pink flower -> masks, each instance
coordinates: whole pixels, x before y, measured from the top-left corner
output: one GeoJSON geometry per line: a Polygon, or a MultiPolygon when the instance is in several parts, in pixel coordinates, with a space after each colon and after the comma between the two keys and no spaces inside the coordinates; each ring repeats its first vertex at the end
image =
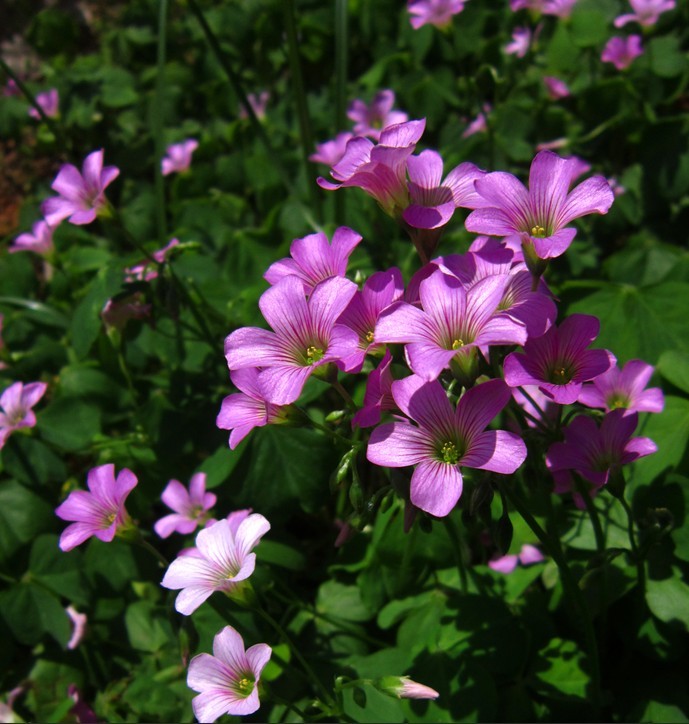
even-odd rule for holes
{"type": "Polygon", "coordinates": [[[343,132],[338,134],[335,138],[316,145],[316,153],[309,156],[309,160],[315,163],[321,163],[331,167],[338,163],[344,155],[347,144],[354,136],[351,132],[343,132]]]}
{"type": "MultiPolygon", "coordinates": [[[[57,89],[53,88],[48,91],[37,94],[35,98],[37,104],[43,111],[46,116],[50,118],[55,118],[59,116],[59,97],[57,89]]],[[[29,108],[29,115],[33,118],[41,121],[41,116],[36,108],[29,108]]]]}
{"type": "Polygon", "coordinates": [[[574,6],[579,0],[546,0],[543,4],[542,11],[543,15],[552,15],[564,19],[570,17],[574,6]]]}
{"type": "Polygon", "coordinates": [[[34,223],[32,227],[32,233],[24,233],[15,238],[8,250],[11,253],[25,251],[29,251],[42,256],[48,256],[52,254],[54,250],[53,237],[54,229],[44,221],[41,220],[34,223]]]}
{"type": "Polygon", "coordinates": [[[124,505],[126,498],[138,482],[136,476],[129,470],[125,468],[115,477],[115,468],[113,464],[106,464],[91,469],[86,480],[90,492],[79,490],[71,492],[67,499],[56,509],[56,515],[64,520],[74,522],[63,531],[59,543],[61,550],[68,551],[94,536],[105,542],[109,542],[113,540],[117,532],[129,524],[129,517],[124,505]]]}
{"type": "Polygon", "coordinates": [[[6,97],[20,97],[22,93],[14,79],[10,78],[7,82],[3,89],[3,95],[6,97]]]}
{"type": "Polygon", "coordinates": [[[409,20],[414,29],[418,29],[424,25],[431,24],[439,28],[446,28],[451,23],[452,17],[462,11],[467,0],[408,0],[407,6],[410,16],[409,20]]]}
{"type": "Polygon", "coordinates": [[[521,549],[519,554],[506,555],[489,561],[488,566],[494,570],[505,574],[509,574],[513,572],[518,564],[527,565],[542,562],[544,557],[540,550],[534,546],[529,544],[524,544],[521,549]]]}
{"type": "MultiPolygon", "coordinates": [[[[247,93],[247,100],[258,120],[262,120],[265,118],[267,105],[270,98],[270,91],[262,91],[259,93],[247,93]]],[[[248,118],[248,113],[244,107],[240,102],[239,113],[238,112],[239,118],[244,119],[248,118]]]]}
{"type": "Polygon", "coordinates": [[[461,397],[455,410],[439,381],[427,382],[415,375],[392,383],[392,394],[399,409],[416,424],[402,419],[376,427],[371,434],[367,451],[367,459],[374,464],[395,468],[416,465],[411,479],[410,498],[412,504],[432,515],[441,517],[450,513],[461,496],[463,484],[461,467],[477,468],[505,474],[514,472],[526,458],[526,446],[517,435],[501,430],[484,430],[510,400],[510,391],[501,380],[491,380],[470,389],[461,397]]]}
{"type": "Polygon", "coordinates": [[[407,122],[409,117],[406,113],[392,109],[395,101],[395,93],[391,90],[387,89],[377,92],[370,104],[356,98],[349,106],[347,113],[348,118],[354,122],[353,132],[357,136],[368,136],[377,142],[381,135],[381,131],[390,126],[407,122]]]}
{"type": "Polygon", "coordinates": [[[482,110],[469,124],[462,134],[462,138],[466,138],[477,133],[485,132],[487,129],[487,117],[493,107],[487,103],[483,105],[482,110]]]}
{"type": "Polygon", "coordinates": [[[395,676],[386,676],[373,681],[374,686],[382,692],[390,696],[398,698],[419,699],[435,699],[439,697],[439,693],[433,689],[425,685],[419,683],[406,676],[399,677],[395,676]]]}
{"type": "Polygon", "coordinates": [[[629,414],[633,412],[648,412],[657,413],[662,412],[664,405],[664,397],[661,388],[645,389],[654,371],[652,366],[640,360],[631,360],[626,363],[621,371],[617,366],[613,366],[607,371],[594,379],[592,383],[584,385],[577,401],[588,407],[604,409],[608,412],[622,408],[629,414]]]}
{"type": "Polygon", "coordinates": [[[631,7],[634,12],[631,14],[625,14],[617,17],[614,22],[615,27],[621,27],[630,22],[636,21],[643,26],[650,26],[656,24],[659,18],[660,14],[675,8],[676,4],[675,0],[629,0],[631,7]]]}
{"type": "Polygon", "coordinates": [[[386,350],[385,354],[378,367],[368,375],[363,405],[361,409],[352,417],[352,426],[367,427],[372,427],[380,422],[382,411],[398,409],[392,395],[392,386],[393,380],[390,368],[392,361],[392,356],[390,350],[386,350]]]}
{"type": "Polygon", "coordinates": [[[54,227],[68,216],[70,222],[77,225],[84,225],[92,222],[107,203],[104,193],[105,188],[119,176],[119,169],[113,166],[103,167],[104,150],[100,149],[89,154],[84,161],[81,174],[74,165],[64,164],[50,187],[60,195],[45,200],[40,208],[48,224],[54,227]]]}
{"type": "Polygon", "coordinates": [[[508,54],[513,54],[520,58],[524,57],[528,51],[531,43],[532,35],[530,29],[523,27],[517,27],[512,34],[512,41],[504,47],[504,52],[508,54]]]}
{"type": "Polygon", "coordinates": [[[296,276],[303,282],[305,294],[310,294],[318,283],[332,277],[345,277],[349,256],[363,238],[349,227],[338,227],[333,234],[332,243],[328,242],[327,236],[321,231],[293,241],[290,247],[290,257],[282,259],[272,264],[263,276],[272,286],[286,276],[296,276]]]}
{"type": "Polygon", "coordinates": [[[642,55],[644,51],[642,45],[640,35],[631,35],[626,38],[615,36],[610,38],[602,52],[601,61],[611,63],[619,70],[623,70],[629,67],[634,59],[642,55]]]}
{"type": "Polygon", "coordinates": [[[203,522],[208,512],[215,504],[217,499],[214,493],[206,493],[206,473],[198,473],[192,476],[188,490],[177,480],[171,479],[161,495],[162,502],[175,512],[162,518],[155,523],[154,530],[162,538],[168,538],[174,531],[183,534],[188,534],[194,531],[199,524],[203,522]]]}
{"type": "Polygon", "coordinates": [[[161,161],[162,175],[166,176],[173,173],[181,173],[186,171],[190,168],[192,154],[197,149],[199,144],[197,140],[193,139],[188,139],[180,143],[169,145],[166,150],[166,155],[161,161]]]}
{"type": "Polygon", "coordinates": [[[109,299],[104,306],[101,312],[101,318],[102,318],[107,330],[113,329],[121,332],[129,321],[133,319],[140,320],[148,318],[152,310],[152,305],[144,302],[145,296],[140,292],[136,292],[132,294],[117,295],[118,297],[109,299]]]}
{"type": "Polygon", "coordinates": [[[47,383],[35,382],[25,385],[21,382],[15,382],[3,391],[0,397],[0,444],[1,450],[10,434],[22,428],[30,428],[36,426],[36,416],[32,409],[45,394],[47,387],[47,383]]]}
{"type": "Polygon", "coordinates": [[[87,615],[80,613],[71,605],[66,608],[66,612],[71,620],[73,627],[71,638],[67,644],[67,649],[74,650],[80,644],[86,632],[87,615]]]}
{"type": "Polygon", "coordinates": [[[570,96],[571,92],[565,82],[553,76],[545,76],[543,80],[551,99],[556,100],[570,96]]]}
{"type": "Polygon", "coordinates": [[[187,551],[170,564],[161,583],[163,587],[175,590],[182,589],[177,597],[175,605],[176,610],[184,615],[190,615],[216,591],[231,592],[238,582],[248,579],[255,569],[256,555],[252,550],[270,529],[268,521],[261,514],[251,514],[235,524],[227,520],[222,520],[200,531],[196,538],[196,548],[187,551]]]}
{"type": "Polygon", "coordinates": [[[153,260],[147,259],[134,266],[125,269],[125,282],[144,281],[152,281],[158,277],[159,269],[159,265],[165,263],[172,250],[180,244],[178,239],[174,238],[164,247],[151,253],[153,260]]]}
{"type": "Polygon", "coordinates": [[[591,380],[607,371],[615,362],[614,356],[606,350],[586,348],[595,340],[601,324],[595,316],[574,314],[565,319],[559,327],[552,326],[542,337],[530,338],[524,346],[524,353],[511,352],[506,358],[504,364],[504,380],[511,387],[537,385],[544,394],[559,404],[571,404],[578,399],[584,382],[591,380]]]}
{"type": "Polygon", "coordinates": [[[258,684],[263,669],[271,657],[272,649],[266,644],[256,644],[245,651],[243,639],[232,626],[227,626],[215,636],[213,644],[213,655],[203,653],[196,656],[190,662],[187,681],[189,688],[201,693],[191,701],[194,713],[199,722],[214,723],[221,715],[245,716],[256,712],[259,708],[258,684]]]}

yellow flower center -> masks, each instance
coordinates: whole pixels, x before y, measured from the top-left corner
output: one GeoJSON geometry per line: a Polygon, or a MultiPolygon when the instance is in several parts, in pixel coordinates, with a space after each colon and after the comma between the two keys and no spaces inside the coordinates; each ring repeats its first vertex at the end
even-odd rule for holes
{"type": "Polygon", "coordinates": [[[237,692],[242,696],[247,697],[252,693],[254,686],[254,681],[246,676],[245,676],[236,682],[236,688],[237,692]]]}
{"type": "Polygon", "coordinates": [[[531,228],[530,235],[537,238],[542,238],[546,237],[546,229],[542,226],[536,225],[531,228]]]}
{"type": "Polygon", "coordinates": [[[566,384],[570,382],[572,378],[571,374],[564,366],[553,368],[551,375],[551,382],[555,384],[566,384]]]}
{"type": "Polygon", "coordinates": [[[319,361],[323,358],[324,354],[324,350],[320,348],[313,346],[309,346],[306,351],[306,361],[309,366],[319,361]]]}
{"type": "Polygon", "coordinates": [[[461,339],[456,339],[452,341],[451,347],[453,350],[457,350],[465,345],[465,342],[461,339]]]}
{"type": "Polygon", "coordinates": [[[448,464],[457,464],[459,457],[459,452],[456,446],[453,442],[449,442],[444,443],[440,451],[440,454],[443,461],[448,464]]]}
{"type": "Polygon", "coordinates": [[[366,340],[369,344],[373,342],[374,338],[374,332],[372,331],[368,331],[365,336],[366,340]]]}

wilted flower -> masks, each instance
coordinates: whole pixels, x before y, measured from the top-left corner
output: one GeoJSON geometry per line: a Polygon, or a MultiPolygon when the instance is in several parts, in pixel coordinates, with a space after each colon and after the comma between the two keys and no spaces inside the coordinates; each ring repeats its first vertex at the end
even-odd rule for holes
{"type": "Polygon", "coordinates": [[[584,385],[577,401],[589,407],[596,408],[602,408],[609,412],[615,409],[624,409],[627,413],[638,412],[648,412],[657,413],[662,412],[664,405],[664,397],[661,388],[645,389],[654,371],[652,366],[640,360],[629,360],[621,371],[616,365],[594,379],[592,383],[584,385]]]}
{"type": "Polygon", "coordinates": [[[390,126],[408,121],[408,115],[404,112],[393,110],[393,106],[395,102],[395,93],[389,89],[378,91],[369,105],[360,99],[356,99],[350,103],[347,113],[348,118],[354,122],[353,132],[356,136],[367,136],[377,141],[379,140],[382,130],[390,126]]]}
{"type": "Polygon", "coordinates": [[[154,530],[162,538],[168,538],[174,531],[183,534],[188,534],[194,531],[199,524],[203,523],[208,511],[216,504],[216,494],[206,492],[206,473],[197,473],[191,477],[188,491],[178,480],[171,479],[161,495],[162,500],[174,513],[163,517],[155,523],[154,530]]]}
{"type": "Polygon", "coordinates": [[[530,29],[523,27],[514,28],[512,35],[512,41],[504,47],[504,52],[508,54],[513,54],[520,58],[525,56],[529,49],[532,37],[530,29]]]}
{"type": "Polygon", "coordinates": [[[81,490],[72,491],[66,500],[55,511],[56,515],[64,520],[74,522],[64,530],[60,538],[59,545],[63,551],[71,550],[93,536],[105,542],[111,542],[117,533],[129,524],[129,517],[124,505],[128,495],[138,483],[136,476],[128,469],[122,469],[115,479],[115,468],[113,464],[106,464],[91,469],[86,479],[89,492],[81,490]]]}
{"type": "Polygon", "coordinates": [[[213,655],[203,653],[194,657],[189,664],[187,683],[189,687],[200,694],[192,700],[192,705],[197,721],[211,724],[222,715],[244,716],[254,713],[260,706],[258,691],[259,680],[263,669],[271,657],[272,649],[266,644],[256,644],[245,651],[243,639],[232,626],[227,626],[215,636],[213,644],[213,655]]]}
{"type": "Polygon", "coordinates": [[[545,76],[543,80],[551,99],[556,100],[570,96],[571,92],[566,83],[557,77],[549,76],[545,76]]]}
{"type": "MultiPolygon", "coordinates": [[[[35,98],[36,102],[43,112],[48,118],[55,118],[59,116],[59,95],[57,89],[53,88],[48,91],[37,94],[35,98]]],[[[29,109],[29,115],[33,118],[40,120],[41,116],[37,109],[33,107],[29,109]]]]}
{"type": "Polygon", "coordinates": [[[644,51],[642,45],[640,35],[631,35],[626,38],[615,36],[610,38],[602,52],[601,61],[611,63],[619,70],[623,70],[629,67],[634,59],[642,55],[644,51]]]}
{"type": "Polygon", "coordinates": [[[164,176],[174,173],[182,173],[189,169],[193,152],[198,148],[198,141],[194,139],[188,139],[180,143],[169,145],[166,150],[166,156],[161,159],[161,169],[164,176]]]}
{"type": "Polygon", "coordinates": [[[42,256],[49,256],[54,250],[53,237],[54,229],[41,219],[33,224],[31,233],[24,233],[15,238],[12,244],[8,249],[9,253],[25,251],[29,251],[42,256]]]}
{"type": "Polygon", "coordinates": [[[343,132],[338,134],[335,138],[316,145],[316,153],[309,156],[309,160],[316,163],[322,163],[330,167],[338,163],[344,155],[347,144],[354,136],[351,132],[343,132]]]}
{"type": "Polygon", "coordinates": [[[491,380],[467,390],[460,399],[455,410],[439,381],[426,382],[415,374],[392,383],[392,395],[399,409],[416,424],[402,419],[381,425],[372,431],[367,451],[367,459],[374,464],[393,468],[416,466],[411,478],[410,499],[412,504],[432,515],[441,517],[450,513],[461,496],[463,485],[461,467],[475,468],[506,474],[513,473],[526,458],[526,448],[519,436],[506,431],[485,429],[510,400],[510,391],[501,379],[491,380]]]}
{"type": "Polygon", "coordinates": [[[104,193],[105,188],[119,176],[119,169],[113,166],[103,167],[104,150],[100,149],[89,154],[84,161],[81,174],[74,165],[64,164],[50,187],[60,195],[46,199],[40,208],[48,224],[53,227],[69,216],[69,222],[78,225],[84,225],[92,222],[107,203],[104,193]]]}
{"type": "Polygon", "coordinates": [[[418,29],[424,25],[431,24],[441,29],[447,27],[451,22],[453,16],[461,12],[468,0],[408,0],[407,7],[410,16],[409,20],[414,29],[418,29]]]}
{"type": "Polygon", "coordinates": [[[30,428],[36,426],[36,416],[32,409],[43,396],[47,388],[46,383],[35,382],[25,385],[21,382],[15,382],[3,391],[0,397],[0,448],[1,450],[10,434],[21,428],[30,428]]]}
{"type": "Polygon", "coordinates": [[[221,520],[200,531],[196,538],[196,547],[187,551],[171,563],[161,583],[163,587],[175,590],[182,589],[177,597],[175,605],[176,610],[184,615],[190,615],[216,591],[231,592],[238,582],[248,579],[255,569],[256,555],[252,550],[270,529],[268,521],[261,514],[250,514],[235,525],[227,520],[221,520]]]}
{"type": "Polygon", "coordinates": [[[675,0],[628,0],[634,12],[631,14],[625,14],[617,17],[614,22],[615,27],[621,27],[630,22],[636,21],[643,26],[650,26],[656,24],[659,18],[660,14],[675,8],[676,4],[675,0]]]}
{"type": "Polygon", "coordinates": [[[71,650],[76,649],[85,635],[86,630],[87,614],[79,613],[71,604],[65,609],[71,621],[73,626],[72,634],[68,643],[67,644],[67,648],[71,650]]]}

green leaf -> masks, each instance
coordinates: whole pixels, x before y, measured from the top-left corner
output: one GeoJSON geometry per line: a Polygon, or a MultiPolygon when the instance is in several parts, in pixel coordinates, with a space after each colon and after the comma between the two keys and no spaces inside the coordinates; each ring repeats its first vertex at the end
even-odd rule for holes
{"type": "Polygon", "coordinates": [[[140,600],[128,606],[125,615],[125,624],[130,643],[133,648],[150,653],[154,653],[162,648],[165,644],[174,640],[174,635],[169,622],[159,616],[155,616],[156,607],[150,600],[140,600]]]}
{"type": "Polygon", "coordinates": [[[248,447],[248,442],[243,442],[232,451],[226,444],[219,448],[200,465],[197,472],[205,472],[207,477],[206,484],[207,489],[212,489],[227,481],[232,472],[248,447]]]}
{"type": "Polygon", "coordinates": [[[335,581],[326,581],[319,589],[316,601],[316,608],[320,613],[348,621],[358,622],[369,621],[376,613],[367,608],[362,600],[360,589],[356,586],[348,586],[335,581]]]}
{"type": "Polygon", "coordinates": [[[38,429],[47,441],[67,451],[77,451],[87,448],[95,436],[100,434],[101,429],[100,414],[100,408],[96,405],[79,398],[67,397],[54,400],[39,418],[38,429]]]}
{"type": "Polygon", "coordinates": [[[257,557],[260,561],[296,571],[305,569],[306,565],[306,558],[303,553],[288,545],[276,541],[268,540],[262,540],[257,549],[257,557]]]}
{"type": "Polygon", "coordinates": [[[609,36],[607,18],[605,14],[595,9],[587,9],[577,10],[576,7],[571,19],[571,33],[575,44],[580,47],[590,47],[602,44],[609,36]]]}
{"type": "Polygon", "coordinates": [[[664,378],[684,392],[689,393],[689,353],[671,350],[663,353],[658,361],[657,368],[664,378]]]}
{"type": "Polygon", "coordinates": [[[575,642],[554,638],[549,643],[546,648],[540,651],[537,664],[535,688],[539,693],[554,698],[585,698],[590,677],[582,668],[584,656],[575,642]]]}
{"type": "Polygon", "coordinates": [[[354,721],[364,724],[382,722],[405,722],[404,712],[399,701],[380,692],[369,684],[365,684],[359,689],[365,693],[356,696],[353,689],[349,688],[343,691],[343,707],[346,714],[354,721]]]}
{"type": "Polygon", "coordinates": [[[646,599],[650,609],[657,618],[664,622],[679,621],[684,625],[685,629],[689,630],[689,591],[689,587],[682,579],[680,569],[673,567],[673,576],[660,580],[649,579],[647,582],[646,599]]]}
{"type": "Polygon", "coordinates": [[[70,638],[71,628],[67,614],[57,598],[42,587],[33,583],[19,583],[0,595],[0,613],[17,640],[21,643],[32,646],[36,644],[49,632],[63,647],[70,638]]]}
{"type": "Polygon", "coordinates": [[[647,54],[651,61],[651,66],[654,73],[660,77],[669,78],[679,75],[687,68],[687,60],[686,53],[682,50],[680,39],[676,36],[668,35],[670,36],[657,37],[650,40],[647,50],[647,54]]]}
{"type": "Polygon", "coordinates": [[[80,550],[74,550],[67,553],[60,550],[57,536],[50,534],[45,534],[37,538],[32,545],[29,564],[29,568],[32,578],[43,584],[52,591],[68,599],[72,602],[83,605],[88,604],[88,594],[81,570],[82,562],[82,555],[80,550]]]}
{"type": "Polygon", "coordinates": [[[0,482],[0,560],[7,560],[22,546],[54,523],[54,512],[52,507],[40,497],[15,481],[0,482]]]}

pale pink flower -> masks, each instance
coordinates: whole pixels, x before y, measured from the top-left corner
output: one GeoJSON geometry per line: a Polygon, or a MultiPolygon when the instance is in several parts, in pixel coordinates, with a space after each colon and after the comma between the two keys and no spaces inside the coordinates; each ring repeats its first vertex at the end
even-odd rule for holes
{"type": "Polygon", "coordinates": [[[488,566],[494,570],[505,574],[509,574],[513,572],[518,564],[524,565],[528,565],[544,561],[544,557],[540,550],[534,546],[529,544],[524,544],[521,549],[519,554],[512,554],[493,559],[488,562],[488,566]]]}
{"type": "Polygon", "coordinates": [[[179,480],[171,479],[161,495],[162,502],[175,513],[163,517],[154,524],[154,531],[162,538],[168,538],[174,531],[183,534],[188,534],[194,531],[199,524],[203,522],[208,512],[215,504],[217,499],[215,494],[206,492],[206,474],[202,472],[192,476],[188,491],[179,480]]]}
{"type": "Polygon", "coordinates": [[[169,145],[166,150],[166,155],[161,161],[161,169],[164,176],[174,173],[182,173],[189,169],[193,152],[197,149],[199,144],[197,140],[193,139],[188,139],[180,143],[169,145]]]}
{"type": "Polygon", "coordinates": [[[180,244],[178,239],[174,238],[164,247],[151,253],[152,258],[143,261],[131,267],[125,269],[125,281],[130,283],[136,281],[151,281],[158,277],[159,271],[159,265],[165,263],[172,250],[180,244]]]}
{"type": "Polygon", "coordinates": [[[450,25],[453,16],[463,11],[465,5],[468,0],[408,0],[407,7],[410,17],[410,23],[414,29],[418,29],[424,25],[431,24],[441,29],[448,27],[450,25]]]}
{"type": "Polygon", "coordinates": [[[390,696],[398,698],[417,699],[438,699],[439,693],[430,687],[419,683],[406,676],[385,676],[373,681],[374,686],[382,692],[390,696]]]}
{"type": "Polygon", "coordinates": [[[36,416],[32,409],[45,394],[47,387],[47,383],[35,382],[25,385],[21,382],[15,382],[3,391],[0,397],[0,433],[0,448],[1,450],[10,434],[21,428],[30,428],[36,426],[36,416]]]}
{"type": "Polygon", "coordinates": [[[520,58],[524,57],[528,51],[531,43],[532,34],[530,29],[523,27],[514,28],[512,35],[512,41],[504,47],[504,52],[508,54],[513,54],[520,58]]]}
{"type": "MultiPolygon", "coordinates": [[[[259,121],[265,119],[267,106],[270,97],[270,91],[262,91],[259,93],[248,93],[247,96],[248,103],[259,121]]],[[[244,106],[240,102],[239,111],[239,118],[244,119],[248,118],[248,114],[244,106]]]]}
{"type": "Polygon", "coordinates": [[[556,100],[570,96],[571,92],[566,83],[554,76],[545,76],[543,80],[549,95],[551,99],[556,100]]]}
{"type": "Polygon", "coordinates": [[[348,118],[354,122],[353,132],[356,136],[367,136],[376,141],[380,140],[381,132],[390,126],[407,122],[408,114],[392,109],[395,102],[395,94],[390,88],[377,92],[370,104],[356,98],[349,106],[347,113],[348,118]]]}
{"type": "Polygon", "coordinates": [[[631,35],[626,38],[615,36],[610,38],[602,52],[601,61],[611,63],[619,70],[623,70],[629,67],[634,59],[642,55],[644,51],[642,45],[640,35],[631,35]]]}
{"type": "Polygon", "coordinates": [[[29,251],[42,256],[48,256],[52,254],[54,250],[53,235],[54,229],[41,219],[33,224],[31,233],[24,233],[15,238],[12,244],[7,250],[11,253],[25,251],[29,251]]]}
{"type": "Polygon", "coordinates": [[[462,138],[466,138],[477,133],[481,133],[487,131],[487,117],[493,107],[487,103],[482,106],[482,110],[469,124],[462,134],[462,138]]]}
{"type": "Polygon", "coordinates": [[[657,23],[660,15],[661,14],[675,8],[676,4],[675,0],[628,0],[634,12],[631,14],[625,14],[617,17],[614,22],[615,27],[621,27],[630,22],[636,21],[643,26],[651,26],[657,23]]]}
{"type": "Polygon", "coordinates": [[[79,612],[70,604],[65,610],[71,620],[73,627],[71,638],[67,644],[67,649],[74,650],[81,643],[86,631],[87,615],[79,612]]]}
{"type": "MultiPolygon", "coordinates": [[[[37,94],[35,98],[36,102],[48,118],[55,118],[59,116],[59,95],[57,89],[54,88],[47,91],[37,94]]],[[[36,108],[29,108],[29,115],[37,120],[41,120],[41,116],[36,108]]]]}
{"type": "Polygon", "coordinates": [[[335,138],[316,145],[316,153],[309,156],[309,160],[315,163],[321,163],[331,167],[338,163],[342,158],[345,152],[347,144],[354,136],[351,132],[343,132],[338,134],[335,138]]]}

